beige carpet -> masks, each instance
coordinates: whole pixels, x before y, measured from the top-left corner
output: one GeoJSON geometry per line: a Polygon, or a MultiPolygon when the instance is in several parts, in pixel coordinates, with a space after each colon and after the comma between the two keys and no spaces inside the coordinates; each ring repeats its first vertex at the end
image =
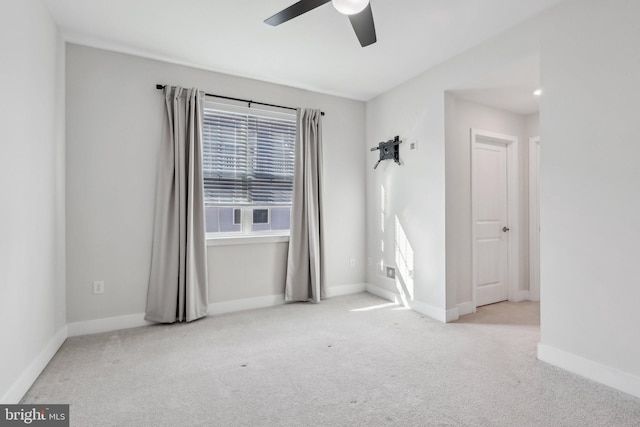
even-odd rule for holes
{"type": "Polygon", "coordinates": [[[319,304],[294,304],[207,318],[188,325],[161,325],[68,339],[28,393],[22,403],[70,403],[71,426],[515,426],[640,426],[640,400],[537,361],[536,345],[539,340],[539,306],[534,303],[503,303],[485,307],[453,324],[440,323],[365,293],[326,300],[319,304]]]}

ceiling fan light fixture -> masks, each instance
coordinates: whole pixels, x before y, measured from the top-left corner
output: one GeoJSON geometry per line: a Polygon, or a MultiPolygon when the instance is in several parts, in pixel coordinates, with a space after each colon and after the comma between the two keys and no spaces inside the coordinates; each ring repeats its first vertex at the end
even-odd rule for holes
{"type": "Polygon", "coordinates": [[[332,3],[335,9],[339,12],[346,15],[353,15],[358,13],[365,9],[368,4],[369,4],[369,0],[332,0],[332,3]]]}

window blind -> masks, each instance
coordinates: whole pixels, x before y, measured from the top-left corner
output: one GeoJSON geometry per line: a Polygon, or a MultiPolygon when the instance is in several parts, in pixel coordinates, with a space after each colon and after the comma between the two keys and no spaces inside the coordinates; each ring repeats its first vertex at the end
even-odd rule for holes
{"type": "Polygon", "coordinates": [[[237,205],[290,205],[292,201],[294,166],[294,154],[296,134],[296,114],[271,114],[253,110],[243,111],[237,107],[228,110],[220,108],[205,107],[203,117],[203,172],[206,206],[237,205]]]}

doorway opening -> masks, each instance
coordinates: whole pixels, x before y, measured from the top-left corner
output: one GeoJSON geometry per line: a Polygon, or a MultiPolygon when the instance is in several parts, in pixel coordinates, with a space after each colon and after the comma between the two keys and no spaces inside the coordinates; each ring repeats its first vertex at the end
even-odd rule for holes
{"type": "MultiPolygon", "coordinates": [[[[530,260],[531,237],[529,219],[530,147],[530,138],[539,135],[539,99],[533,93],[539,86],[539,61],[536,54],[493,69],[445,93],[445,131],[446,253],[447,310],[455,311],[461,317],[475,312],[478,305],[499,300],[520,301],[539,298],[539,286],[534,283],[532,288],[529,282],[539,276],[538,266],[530,260]],[[483,137],[485,145],[504,145],[507,159],[512,151],[517,153],[506,173],[513,171],[516,176],[506,188],[516,195],[506,198],[507,205],[517,199],[517,204],[497,228],[497,220],[493,224],[494,237],[474,237],[475,227],[479,225],[489,227],[488,223],[476,224],[488,218],[472,220],[473,210],[479,208],[472,198],[473,156],[472,140],[474,136],[472,130],[478,131],[474,137],[483,137]],[[501,270],[506,278],[506,297],[503,290],[500,298],[488,299],[478,293],[479,286],[488,289],[501,280],[495,279],[501,270]],[[505,246],[508,257],[506,271],[496,263],[490,264],[491,259],[499,259],[500,246],[505,246]],[[496,229],[503,233],[499,239],[496,229]],[[491,137],[496,138],[503,141],[491,141],[491,137]]],[[[496,163],[502,154],[488,151],[484,157],[495,157],[487,161],[496,163]]],[[[498,186],[492,176],[484,184],[498,186]]],[[[496,168],[485,168],[495,172],[496,168]]]]}

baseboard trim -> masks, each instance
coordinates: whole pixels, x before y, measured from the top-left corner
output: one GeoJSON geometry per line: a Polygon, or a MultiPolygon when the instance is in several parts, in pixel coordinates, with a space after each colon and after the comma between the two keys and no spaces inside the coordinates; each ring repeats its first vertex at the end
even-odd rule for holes
{"type": "Polygon", "coordinates": [[[0,404],[18,404],[35,381],[47,365],[51,360],[67,338],[67,326],[64,326],[55,334],[26,369],[22,373],[0,400],[0,404]]]}
{"type": "Polygon", "coordinates": [[[514,297],[509,299],[509,301],[516,302],[520,302],[529,300],[529,291],[527,290],[519,290],[514,297]]]}
{"type": "Polygon", "coordinates": [[[446,323],[449,323],[458,320],[460,316],[458,307],[457,306],[451,309],[447,309],[445,312],[446,323]]]}
{"type": "Polygon", "coordinates": [[[154,323],[144,319],[145,313],[134,314],[105,318],[69,323],[68,326],[68,336],[70,337],[107,332],[149,325],[154,323]]]}
{"type": "Polygon", "coordinates": [[[234,312],[268,307],[285,304],[284,294],[277,294],[275,295],[269,295],[265,296],[234,300],[211,303],[208,306],[208,315],[216,315],[234,312]]]}
{"type": "MultiPolygon", "coordinates": [[[[458,309],[456,308],[449,310],[440,309],[438,308],[422,302],[413,300],[408,302],[410,309],[424,315],[439,321],[445,323],[458,319],[458,309]]],[[[366,291],[379,297],[398,304],[403,304],[402,300],[399,294],[372,284],[366,284],[366,291]]]]}
{"type": "Polygon", "coordinates": [[[585,358],[545,344],[539,343],[537,349],[538,359],[542,361],[589,379],[640,398],[640,377],[594,361],[585,358]]]}
{"type": "Polygon", "coordinates": [[[397,304],[401,304],[401,299],[399,294],[380,287],[375,285],[370,284],[366,284],[365,290],[369,293],[389,301],[397,304]]]}
{"type": "MultiPolygon", "coordinates": [[[[68,326],[68,336],[70,337],[107,332],[149,325],[154,324],[154,322],[146,321],[144,312],[134,314],[98,319],[69,323],[68,326]]],[[[215,315],[279,305],[284,304],[284,294],[277,294],[258,297],[210,303],[208,306],[208,315],[215,315]]],[[[331,287],[328,290],[329,297],[360,293],[366,291],[366,284],[349,284],[331,287]]]]}
{"type": "Polygon", "coordinates": [[[435,307],[429,304],[414,300],[409,302],[410,308],[417,312],[425,315],[443,323],[447,323],[447,316],[448,314],[446,310],[435,307]]]}
{"type": "Polygon", "coordinates": [[[332,297],[348,295],[360,293],[365,292],[367,288],[367,284],[363,283],[358,283],[354,284],[347,284],[329,287],[328,286],[327,293],[327,297],[331,298],[332,297]]]}
{"type": "MultiPolygon", "coordinates": [[[[208,309],[208,315],[214,315],[235,312],[281,305],[285,303],[284,294],[271,295],[244,299],[233,300],[214,303],[209,304],[208,309]]],[[[328,287],[326,291],[328,298],[359,293],[366,291],[366,284],[346,284],[336,286],[328,287]]]]}
{"type": "Polygon", "coordinates": [[[471,301],[466,302],[457,304],[459,316],[462,316],[474,313],[476,310],[474,305],[472,301],[471,301]]]}

